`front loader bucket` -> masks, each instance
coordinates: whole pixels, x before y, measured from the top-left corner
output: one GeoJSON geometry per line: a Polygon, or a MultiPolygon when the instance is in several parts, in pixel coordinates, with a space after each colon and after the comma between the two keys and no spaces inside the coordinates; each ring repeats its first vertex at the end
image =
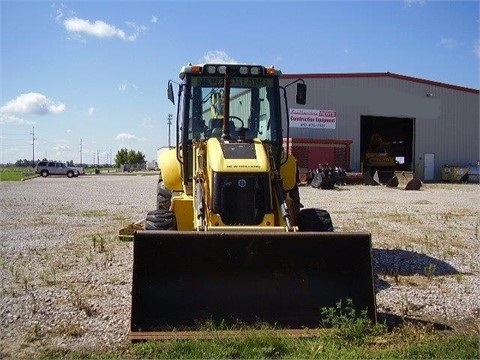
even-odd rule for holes
{"type": "Polygon", "coordinates": [[[229,233],[166,231],[137,231],[134,236],[134,252],[130,340],[137,340],[163,337],[167,331],[199,331],[199,325],[205,325],[207,321],[226,325],[267,323],[277,328],[298,329],[319,327],[322,307],[332,307],[341,301],[351,299],[355,308],[366,311],[369,318],[376,321],[375,298],[373,282],[370,233],[322,233],[310,232],[282,233],[235,232],[229,233]]]}

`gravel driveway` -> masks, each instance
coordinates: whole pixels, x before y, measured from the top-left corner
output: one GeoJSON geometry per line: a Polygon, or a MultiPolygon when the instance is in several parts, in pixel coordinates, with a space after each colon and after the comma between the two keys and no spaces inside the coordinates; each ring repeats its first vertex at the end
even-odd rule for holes
{"type": "MultiPolygon", "coordinates": [[[[22,182],[0,182],[0,266],[1,282],[0,305],[0,358],[34,357],[49,349],[109,349],[128,345],[132,259],[132,243],[119,241],[116,236],[120,228],[143,217],[146,212],[155,208],[156,176],[96,175],[70,179],[62,177],[37,178],[22,182]]],[[[480,226],[480,188],[478,184],[427,184],[419,191],[407,191],[383,187],[343,186],[335,190],[321,190],[308,187],[299,188],[304,207],[321,207],[330,211],[336,231],[368,231],[372,233],[378,311],[382,320],[411,318],[428,320],[440,327],[472,332],[480,310],[479,244],[480,226]]]]}

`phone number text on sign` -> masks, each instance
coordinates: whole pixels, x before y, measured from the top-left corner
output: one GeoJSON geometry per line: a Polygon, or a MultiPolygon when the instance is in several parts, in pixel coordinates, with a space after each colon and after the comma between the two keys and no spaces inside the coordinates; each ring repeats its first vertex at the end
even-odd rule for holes
{"type": "Polygon", "coordinates": [[[324,129],[336,129],[336,110],[326,110],[304,109],[290,109],[289,114],[291,127],[315,128],[324,129]]]}

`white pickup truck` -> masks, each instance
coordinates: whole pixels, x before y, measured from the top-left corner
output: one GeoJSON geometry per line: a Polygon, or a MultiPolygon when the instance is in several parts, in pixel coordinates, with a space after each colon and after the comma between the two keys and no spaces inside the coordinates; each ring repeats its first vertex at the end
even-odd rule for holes
{"type": "Polygon", "coordinates": [[[61,162],[49,161],[42,161],[37,164],[36,169],[36,173],[41,175],[42,177],[46,177],[50,175],[65,175],[70,178],[79,176],[79,171],[75,168],[69,167],[65,164],[61,162]]]}

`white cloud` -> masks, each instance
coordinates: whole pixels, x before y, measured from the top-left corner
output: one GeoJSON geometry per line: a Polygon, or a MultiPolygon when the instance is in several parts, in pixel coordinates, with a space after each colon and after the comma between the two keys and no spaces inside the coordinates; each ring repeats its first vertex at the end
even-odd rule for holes
{"type": "Polygon", "coordinates": [[[112,37],[117,36],[121,38],[125,38],[125,34],[122,30],[115,28],[115,27],[104,22],[98,20],[92,23],[92,22],[75,17],[67,19],[63,23],[67,31],[75,33],[84,33],[93,36],[102,38],[105,37],[112,37]]]}
{"type": "Polygon", "coordinates": [[[116,138],[117,141],[136,141],[139,139],[134,135],[126,133],[121,133],[117,135],[116,138]]]}
{"type": "Polygon", "coordinates": [[[66,105],[62,103],[56,103],[48,98],[44,95],[39,93],[32,93],[22,94],[17,97],[17,98],[10,101],[5,105],[0,108],[0,111],[6,113],[14,113],[42,115],[53,114],[58,114],[66,110],[66,105]]]}
{"type": "Polygon", "coordinates": [[[134,30],[134,33],[126,38],[130,41],[135,41],[138,36],[139,35],[147,30],[147,27],[143,26],[144,25],[139,25],[134,22],[129,22],[131,21],[127,22],[126,21],[126,25],[130,27],[134,30]]]}
{"type": "Polygon", "coordinates": [[[16,116],[12,114],[4,113],[0,113],[0,124],[7,125],[11,124],[12,125],[34,125],[37,123],[33,121],[28,121],[16,116]]]}
{"type": "Polygon", "coordinates": [[[151,21],[151,23],[157,23],[158,22],[158,18],[156,16],[152,16],[151,21]]]}
{"type": "Polygon", "coordinates": [[[52,3],[51,7],[56,10],[55,21],[60,24],[61,24],[62,20],[67,16],[73,17],[75,16],[75,12],[71,10],[64,4],[63,3],[58,5],[58,8],[57,5],[52,3]]]}
{"type": "Polygon", "coordinates": [[[145,117],[147,118],[142,119],[142,127],[147,128],[153,128],[152,119],[149,117],[145,117]]]}
{"type": "Polygon", "coordinates": [[[476,57],[480,59],[480,40],[477,40],[476,44],[474,46],[474,53],[476,57]]]}
{"type": "Polygon", "coordinates": [[[63,21],[63,25],[68,32],[78,35],[83,34],[99,38],[118,38],[125,41],[135,41],[139,34],[145,31],[147,27],[138,25],[133,22],[126,22],[127,26],[133,29],[133,34],[127,35],[125,31],[112,25],[100,20],[92,21],[87,20],[76,17],[72,17],[63,21]]]}
{"type": "Polygon", "coordinates": [[[201,58],[199,62],[202,63],[221,63],[238,64],[238,61],[237,61],[226,54],[226,52],[221,50],[212,50],[214,51],[209,51],[201,58]]]}
{"type": "Polygon", "coordinates": [[[453,48],[461,45],[463,44],[451,38],[442,38],[440,42],[440,46],[441,45],[449,49],[453,49],[453,48]]]}
{"type": "Polygon", "coordinates": [[[55,145],[53,146],[53,150],[55,151],[57,156],[60,155],[61,155],[65,152],[70,150],[70,146],[68,141],[66,140],[61,139],[55,141],[55,145]]]}
{"type": "Polygon", "coordinates": [[[426,0],[404,0],[404,3],[405,7],[413,7],[411,6],[417,5],[422,6],[426,4],[426,0]]]}
{"type": "Polygon", "coordinates": [[[88,107],[87,114],[89,116],[93,116],[94,112],[95,112],[95,108],[94,107],[90,107],[89,109],[88,107]]]}
{"type": "Polygon", "coordinates": [[[126,91],[130,89],[130,88],[134,90],[138,90],[138,86],[134,84],[130,83],[126,82],[128,81],[123,81],[118,87],[119,91],[125,92],[126,91]]]}

